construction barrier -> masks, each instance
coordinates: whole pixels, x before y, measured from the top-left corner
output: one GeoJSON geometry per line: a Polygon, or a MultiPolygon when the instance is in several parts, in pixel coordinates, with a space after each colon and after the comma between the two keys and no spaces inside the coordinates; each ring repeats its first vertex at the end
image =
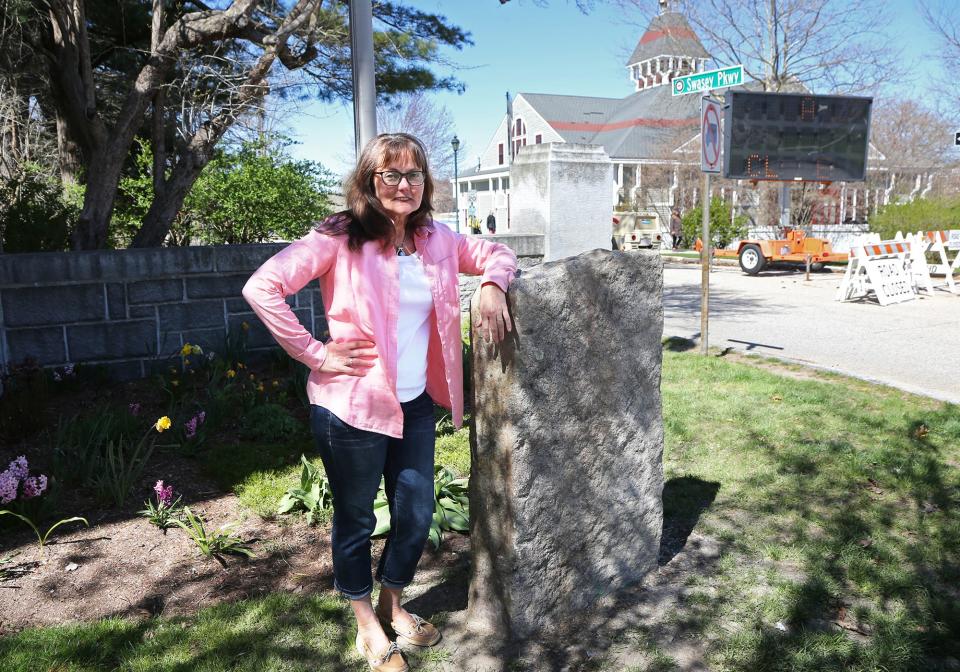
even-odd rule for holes
{"type": "Polygon", "coordinates": [[[905,240],[894,240],[854,244],[850,250],[848,264],[836,296],[836,300],[845,301],[867,297],[873,292],[881,306],[908,301],[916,298],[915,286],[910,268],[911,244],[905,240]]]}
{"type": "Polygon", "coordinates": [[[943,286],[953,294],[958,294],[958,284],[953,277],[955,273],[960,272],[960,252],[956,255],[952,262],[949,259],[947,249],[960,249],[960,230],[952,230],[950,231],[935,231],[923,233],[922,244],[924,258],[929,274],[938,276],[943,275],[945,280],[936,286],[943,286]],[[936,263],[927,263],[927,254],[936,258],[936,263]]]}
{"type": "Polygon", "coordinates": [[[934,295],[934,287],[926,257],[928,246],[932,239],[927,238],[923,232],[904,234],[898,231],[895,237],[895,241],[905,241],[908,246],[908,251],[905,255],[905,261],[907,272],[911,280],[915,294],[923,290],[930,296],[934,295]]]}

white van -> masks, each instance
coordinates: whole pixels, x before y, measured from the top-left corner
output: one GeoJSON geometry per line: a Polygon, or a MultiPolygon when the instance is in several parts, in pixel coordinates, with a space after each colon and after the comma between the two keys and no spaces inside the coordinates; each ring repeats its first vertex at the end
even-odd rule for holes
{"type": "Polygon", "coordinates": [[[659,216],[654,212],[614,212],[613,219],[613,242],[616,249],[628,251],[644,248],[653,249],[660,249],[662,242],[662,236],[659,216]]]}

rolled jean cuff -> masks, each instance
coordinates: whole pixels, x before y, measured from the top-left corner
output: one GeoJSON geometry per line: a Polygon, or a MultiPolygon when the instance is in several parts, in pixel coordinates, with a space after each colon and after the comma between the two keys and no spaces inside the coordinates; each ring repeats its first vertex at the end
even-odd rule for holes
{"type": "Polygon", "coordinates": [[[347,598],[351,600],[360,600],[369,596],[372,592],[372,586],[360,591],[348,591],[344,589],[334,580],[334,588],[347,598]]]}
{"type": "Polygon", "coordinates": [[[381,585],[383,587],[396,590],[401,590],[408,586],[413,580],[409,580],[404,582],[399,582],[393,581],[385,577],[381,576],[377,576],[376,579],[381,585]]]}

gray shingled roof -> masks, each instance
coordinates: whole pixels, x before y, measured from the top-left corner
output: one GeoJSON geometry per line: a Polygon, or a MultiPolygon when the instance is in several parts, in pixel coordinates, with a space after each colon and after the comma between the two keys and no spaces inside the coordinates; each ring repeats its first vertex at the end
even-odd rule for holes
{"type": "Polygon", "coordinates": [[[709,55],[683,15],[676,12],[669,12],[655,16],[647,30],[641,38],[626,65],[630,66],[639,62],[662,55],[702,58],[709,58],[709,55]]]}
{"type": "Polygon", "coordinates": [[[520,94],[561,136],[565,142],[602,145],[611,158],[623,159],[662,158],[689,137],[678,137],[695,133],[699,114],[699,96],[672,96],[670,86],[664,85],[638,92],[621,99],[595,98],[542,94],[520,94]],[[564,127],[577,123],[581,128],[564,127]]]}
{"type": "Polygon", "coordinates": [[[471,177],[481,177],[488,175],[502,173],[509,171],[509,165],[502,165],[478,171],[475,163],[468,167],[459,169],[458,174],[458,178],[471,177]]]}

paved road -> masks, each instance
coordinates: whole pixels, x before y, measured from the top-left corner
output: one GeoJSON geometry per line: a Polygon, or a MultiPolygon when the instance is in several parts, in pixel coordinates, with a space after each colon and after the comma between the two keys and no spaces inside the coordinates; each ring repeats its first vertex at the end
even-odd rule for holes
{"type": "MultiPolygon", "coordinates": [[[[803,273],[790,270],[766,272],[756,277],[745,276],[738,268],[723,267],[711,274],[711,316],[709,340],[710,348],[728,348],[810,364],[954,403],[960,403],[960,297],[939,290],[935,295],[883,308],[874,302],[839,303],[833,299],[843,271],[811,274],[811,281],[804,282],[803,273]]],[[[664,277],[664,336],[700,338],[700,266],[666,262],[664,277]]]]}

